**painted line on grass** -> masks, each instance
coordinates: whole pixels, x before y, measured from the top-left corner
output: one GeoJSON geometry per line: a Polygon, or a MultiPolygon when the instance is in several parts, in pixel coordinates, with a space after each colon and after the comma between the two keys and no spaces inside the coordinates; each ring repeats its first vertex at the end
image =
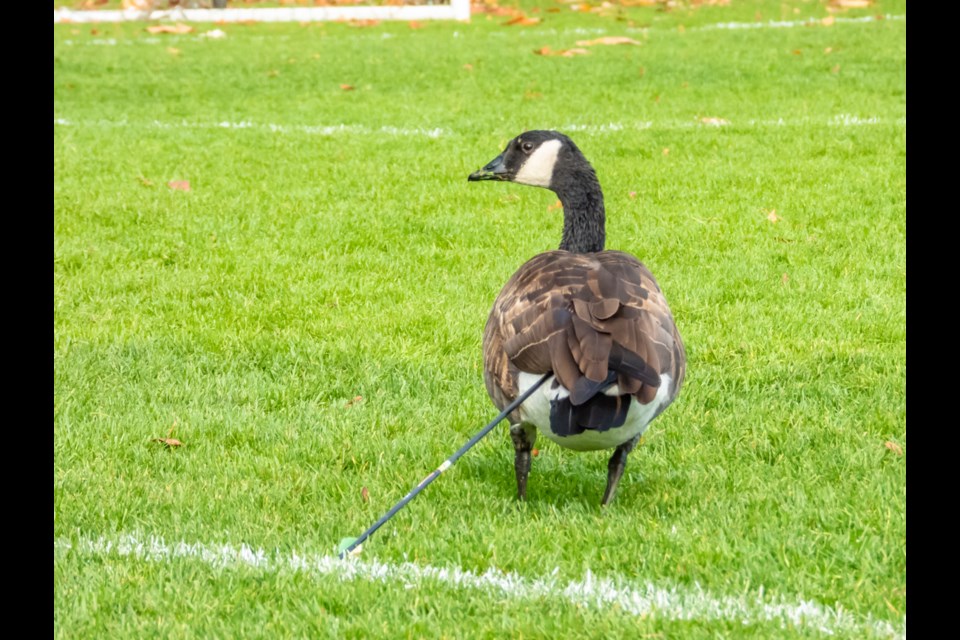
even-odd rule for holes
{"type": "Polygon", "coordinates": [[[401,136],[421,136],[437,138],[447,134],[442,128],[408,128],[388,126],[372,127],[354,124],[318,125],[285,125],[270,123],[256,123],[248,121],[232,122],[228,121],[214,122],[191,122],[187,121],[167,122],[156,120],[144,122],[116,121],[99,120],[95,121],[75,121],[59,118],[54,120],[55,125],[66,126],[121,128],[126,127],[154,129],[189,129],[193,128],[206,129],[234,129],[263,130],[278,133],[291,133],[330,136],[344,134],[385,134],[401,136]]]}
{"type": "Polygon", "coordinates": [[[819,25],[824,26],[831,26],[835,24],[846,24],[880,22],[886,20],[896,21],[905,20],[906,16],[902,15],[881,14],[876,16],[850,17],[830,17],[822,19],[810,18],[800,20],[784,21],[771,20],[764,22],[731,22],[711,24],[688,28],[689,31],[717,30],[760,29],[770,28],[774,29],[785,28],[810,27],[819,25]]]}
{"type": "Polygon", "coordinates": [[[413,588],[422,583],[440,584],[455,589],[487,591],[525,599],[563,599],[575,605],[601,609],[613,607],[633,616],[648,616],[671,621],[723,621],[748,625],[773,623],[782,628],[812,629],[829,635],[842,634],[854,637],[872,636],[890,638],[906,638],[906,616],[896,624],[863,616],[808,600],[791,601],[782,596],[765,593],[762,586],[757,593],[740,596],[715,596],[700,587],[662,586],[649,581],[641,584],[595,576],[589,570],[581,580],[565,582],[557,577],[558,570],[542,578],[528,578],[515,573],[491,569],[479,574],[456,567],[438,567],[407,562],[396,564],[353,558],[341,560],[336,556],[275,550],[270,552],[243,544],[166,543],[162,538],[150,536],[120,535],[112,539],[106,537],[69,539],[59,538],[54,541],[55,554],[77,553],[86,557],[129,557],[152,562],[163,562],[179,558],[198,561],[215,568],[249,567],[268,573],[293,572],[320,577],[332,576],[344,581],[376,581],[402,584],[406,588],[413,588]]]}
{"type": "MultiPolygon", "coordinates": [[[[308,125],[224,121],[218,122],[162,121],[158,120],[137,122],[124,120],[75,120],[55,118],[54,126],[92,128],[193,129],[263,130],[276,133],[332,136],[345,134],[352,135],[375,135],[410,136],[438,138],[456,134],[443,128],[381,126],[377,127],[358,124],[308,125]]],[[[883,118],[876,116],[863,116],[852,114],[839,114],[829,118],[817,120],[805,118],[797,120],[783,119],[751,119],[740,121],[729,121],[723,118],[705,117],[697,120],[656,123],[651,121],[639,121],[626,123],[614,122],[596,124],[568,123],[551,127],[561,131],[600,134],[618,132],[626,130],[662,130],[729,127],[736,128],[797,127],[850,127],[886,125],[905,126],[906,118],[883,118]]]]}

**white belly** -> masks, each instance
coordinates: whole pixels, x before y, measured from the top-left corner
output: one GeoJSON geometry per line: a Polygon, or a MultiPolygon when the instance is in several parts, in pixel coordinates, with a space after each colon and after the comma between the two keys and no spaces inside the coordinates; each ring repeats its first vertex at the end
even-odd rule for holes
{"type": "MultiPolygon", "coordinates": [[[[661,375],[661,384],[654,399],[645,405],[632,398],[624,424],[619,427],[604,431],[588,430],[576,435],[560,436],[554,433],[550,426],[551,401],[569,396],[568,389],[558,384],[555,389],[553,375],[520,406],[519,413],[525,422],[535,425],[540,433],[563,447],[581,451],[608,449],[616,447],[643,433],[660,408],[668,402],[672,381],[669,375],[661,375]]],[[[521,371],[519,379],[519,389],[521,394],[536,382],[542,376],[521,371]]],[[[616,384],[602,392],[610,396],[616,396],[620,393],[616,384]]]]}

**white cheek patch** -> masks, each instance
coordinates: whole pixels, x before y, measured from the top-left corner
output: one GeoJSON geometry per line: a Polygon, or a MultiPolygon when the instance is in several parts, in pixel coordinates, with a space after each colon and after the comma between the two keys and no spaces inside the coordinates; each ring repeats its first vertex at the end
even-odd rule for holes
{"type": "Polygon", "coordinates": [[[558,154],[563,142],[559,140],[553,139],[545,142],[538,147],[524,163],[514,178],[514,182],[527,185],[549,188],[558,154]]]}

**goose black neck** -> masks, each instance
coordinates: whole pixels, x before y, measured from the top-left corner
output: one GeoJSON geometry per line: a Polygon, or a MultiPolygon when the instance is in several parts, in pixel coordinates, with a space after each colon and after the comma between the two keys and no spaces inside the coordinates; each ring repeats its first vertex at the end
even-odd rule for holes
{"type": "Polygon", "coordinates": [[[603,250],[605,245],[605,211],[602,191],[594,170],[588,165],[555,176],[550,188],[557,194],[563,206],[564,214],[564,226],[560,249],[578,253],[598,252],[603,250]]]}

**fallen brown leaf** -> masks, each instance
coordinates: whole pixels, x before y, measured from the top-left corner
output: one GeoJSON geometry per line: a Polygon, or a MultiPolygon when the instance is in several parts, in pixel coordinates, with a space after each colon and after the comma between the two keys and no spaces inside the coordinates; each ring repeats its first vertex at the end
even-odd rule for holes
{"type": "Polygon", "coordinates": [[[368,503],[369,501],[369,491],[367,487],[363,486],[361,489],[361,497],[364,503],[368,503]]]}
{"type": "Polygon", "coordinates": [[[628,193],[628,197],[632,199],[635,199],[637,196],[637,192],[635,191],[631,191],[628,193]]]}
{"type": "Polygon", "coordinates": [[[551,56],[572,57],[576,55],[585,55],[589,53],[588,50],[581,48],[577,48],[553,51],[550,47],[543,47],[540,49],[534,50],[533,53],[545,56],[551,56]]]}
{"type": "Polygon", "coordinates": [[[777,215],[776,209],[768,211],[766,216],[768,220],[772,223],[777,223],[782,218],[777,215]]]}
{"type": "Polygon", "coordinates": [[[901,456],[903,455],[903,451],[900,445],[895,442],[891,441],[886,441],[884,444],[885,447],[896,455],[901,456]]]}
{"type": "Polygon", "coordinates": [[[539,449],[534,448],[531,452],[534,457],[535,457],[539,456],[540,452],[539,449]]]}
{"type": "Polygon", "coordinates": [[[483,13],[487,14],[488,19],[492,16],[512,16],[521,15],[524,13],[516,8],[502,7],[495,5],[485,7],[474,5],[472,7],[472,13],[483,13]]]}
{"type": "Polygon", "coordinates": [[[354,405],[358,403],[363,401],[363,397],[360,395],[358,395],[353,398],[345,403],[345,408],[349,408],[354,405]]]}
{"type": "Polygon", "coordinates": [[[380,20],[367,19],[362,20],[352,20],[348,21],[348,25],[352,27],[369,27],[376,26],[380,24],[380,20]]]}
{"type": "Polygon", "coordinates": [[[158,34],[162,33],[171,34],[186,34],[194,31],[193,27],[182,23],[178,23],[174,25],[155,25],[147,27],[146,31],[152,34],[158,34]]]}
{"type": "Polygon", "coordinates": [[[355,89],[356,88],[352,85],[348,84],[340,84],[339,86],[341,90],[346,91],[351,91],[355,89]]]}
{"type": "Polygon", "coordinates": [[[411,29],[415,29],[414,30],[423,28],[423,27],[422,23],[415,21],[409,21],[407,26],[411,29]]]}
{"type": "Polygon", "coordinates": [[[182,446],[182,442],[174,438],[155,438],[151,441],[161,443],[171,448],[176,447],[182,446]]]}
{"type": "Polygon", "coordinates": [[[663,156],[665,156],[669,155],[670,151],[670,149],[668,148],[663,148],[662,153],[663,156]]]}
{"type": "Polygon", "coordinates": [[[590,40],[582,40],[576,41],[577,46],[587,47],[597,45],[621,45],[625,44],[634,45],[641,45],[641,42],[627,37],[615,36],[608,36],[590,40]]]}
{"type": "Polygon", "coordinates": [[[542,18],[533,18],[522,15],[513,18],[501,24],[504,26],[512,26],[516,25],[523,26],[530,26],[538,24],[542,22],[542,18]]]}
{"type": "Polygon", "coordinates": [[[547,210],[549,211],[553,211],[562,208],[562,203],[559,199],[556,202],[550,205],[548,205],[547,210]]]}
{"type": "Polygon", "coordinates": [[[189,181],[184,180],[182,181],[170,181],[166,184],[170,189],[184,191],[188,192],[191,191],[191,186],[189,181]]]}
{"type": "Polygon", "coordinates": [[[840,72],[840,68],[841,68],[839,64],[838,64],[831,68],[831,73],[837,74],[840,72]]]}
{"type": "Polygon", "coordinates": [[[822,19],[820,22],[821,25],[826,26],[831,26],[835,24],[835,17],[831,15],[822,19]]]}
{"type": "Polygon", "coordinates": [[[788,274],[787,273],[783,273],[781,277],[781,281],[784,285],[788,283],[790,279],[788,274]]]}
{"type": "Polygon", "coordinates": [[[798,49],[794,49],[791,53],[794,55],[802,55],[802,50],[798,49]]]}
{"type": "Polygon", "coordinates": [[[873,0],[830,0],[829,4],[830,6],[842,9],[861,8],[865,8],[873,4],[873,0]]]}

